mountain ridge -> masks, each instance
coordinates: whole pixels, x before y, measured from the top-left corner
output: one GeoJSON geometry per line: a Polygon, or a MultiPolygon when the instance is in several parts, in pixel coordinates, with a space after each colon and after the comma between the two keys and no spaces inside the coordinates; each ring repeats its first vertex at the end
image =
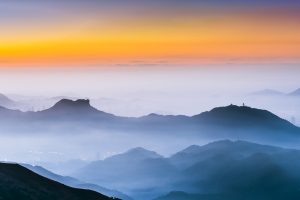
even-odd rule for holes
{"type": "Polygon", "coordinates": [[[56,103],[51,107],[48,109],[36,112],[34,113],[45,114],[70,114],[74,115],[78,114],[91,115],[102,115],[106,117],[111,117],[115,115],[108,113],[99,110],[90,105],[90,100],[88,99],[80,99],[74,100],[66,99],[62,99],[56,103]]]}
{"type": "MultiPolygon", "coordinates": [[[[111,181],[113,185],[121,186],[128,183],[133,186],[136,181],[139,183],[136,187],[120,187],[121,191],[125,192],[138,199],[152,199],[172,191],[182,191],[188,195],[184,195],[178,194],[180,200],[185,200],[191,194],[195,194],[193,200],[209,197],[228,200],[233,199],[235,200],[242,199],[243,193],[255,199],[261,200],[266,199],[270,200],[278,195],[284,195],[287,190],[300,197],[300,193],[297,188],[300,184],[297,180],[300,176],[298,169],[300,166],[300,150],[283,148],[269,145],[261,144],[240,140],[220,140],[202,145],[192,145],[168,157],[162,158],[164,163],[168,163],[171,167],[162,168],[162,160],[148,160],[145,165],[141,162],[129,162],[125,161],[117,162],[115,166],[111,166],[106,169],[100,166],[105,163],[99,162],[99,167],[91,168],[86,168],[77,175],[84,179],[92,178],[92,182],[97,182],[97,176],[107,175],[106,179],[111,181]],[[145,185],[141,186],[140,179],[139,172],[143,172],[143,177],[146,181],[153,178],[154,182],[145,182],[145,185]],[[118,171],[117,179],[114,173],[110,174],[107,170],[118,171]],[[181,158],[175,156],[181,154],[181,158]],[[293,166],[290,164],[294,160],[293,166]],[[119,173],[122,171],[127,173],[119,173]],[[151,163],[151,168],[148,167],[151,163]],[[102,173],[98,174],[99,170],[102,173]],[[165,188],[160,190],[159,188],[165,188]]],[[[165,198],[175,200],[176,195],[171,198],[165,198]]],[[[282,199],[283,196],[274,199],[282,199]]],[[[104,181],[100,178],[100,182],[104,181]]]]}
{"type": "Polygon", "coordinates": [[[194,119],[198,118],[198,119],[202,117],[207,116],[212,113],[221,114],[226,114],[230,113],[231,114],[235,113],[235,114],[239,113],[239,114],[243,113],[246,115],[248,114],[255,115],[255,117],[259,116],[260,114],[264,117],[272,117],[276,119],[280,119],[285,121],[291,125],[295,126],[294,125],[272,113],[266,110],[254,108],[247,106],[227,105],[229,106],[216,107],[208,111],[205,111],[198,114],[192,116],[178,115],[162,115],[153,113],[140,117],[129,117],[117,116],[110,113],[107,113],[97,109],[90,105],[90,101],[87,99],[80,99],[76,100],[62,99],[48,109],[40,111],[28,111],[24,112],[19,110],[14,110],[2,107],[0,111],[5,112],[3,111],[12,112],[16,112],[24,114],[30,114],[34,115],[43,113],[44,114],[48,113],[63,112],[69,112],[74,113],[79,112],[78,114],[85,114],[83,113],[79,113],[83,111],[90,112],[107,115],[109,117],[114,117],[120,119],[128,119],[132,120],[139,119],[152,119],[173,118],[171,119],[177,118],[181,119],[184,118],[185,120],[190,119],[194,119]]]}
{"type": "Polygon", "coordinates": [[[223,125],[228,125],[232,126],[233,125],[262,126],[268,124],[274,128],[278,128],[278,126],[282,126],[288,128],[300,128],[286,120],[281,118],[267,110],[253,108],[246,106],[228,105],[230,106],[212,108],[212,110],[201,113],[197,115],[192,116],[192,118],[201,120],[202,123],[213,123],[214,125],[218,124],[222,126],[223,125]]]}
{"type": "Polygon", "coordinates": [[[224,138],[257,141],[266,141],[283,143],[289,141],[295,141],[295,146],[300,137],[300,128],[289,122],[266,110],[258,109],[245,106],[230,105],[223,107],[217,107],[205,112],[193,116],[173,115],[162,115],[154,114],[142,117],[122,117],[118,116],[98,110],[90,105],[89,100],[62,100],[50,108],[42,111],[30,112],[25,112],[3,108],[0,109],[0,130],[14,132],[23,134],[27,132],[34,133],[38,133],[45,130],[54,133],[68,134],[72,129],[72,134],[83,134],[81,133],[97,130],[101,130],[109,132],[130,132],[133,134],[144,134],[167,135],[169,134],[188,137],[193,136],[203,139],[211,139],[216,140],[224,138]]]}

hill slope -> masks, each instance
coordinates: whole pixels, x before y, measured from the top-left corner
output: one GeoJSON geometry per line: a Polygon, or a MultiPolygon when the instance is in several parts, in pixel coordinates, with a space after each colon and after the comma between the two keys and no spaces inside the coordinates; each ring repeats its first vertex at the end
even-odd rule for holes
{"type": "Polygon", "coordinates": [[[47,178],[58,182],[71,187],[85,189],[92,190],[98,192],[107,196],[119,198],[123,200],[132,200],[130,197],[120,192],[115,190],[111,190],[97,185],[95,184],[86,183],[71,177],[67,176],[62,176],[51,172],[42,167],[38,166],[34,166],[27,164],[22,164],[22,166],[23,166],[37,174],[38,174],[47,178]]]}
{"type": "Polygon", "coordinates": [[[63,200],[107,200],[112,199],[93,191],[72,188],[48,179],[36,174],[29,170],[17,164],[12,164],[0,163],[0,199],[11,200],[21,199],[24,200],[63,200]]]}

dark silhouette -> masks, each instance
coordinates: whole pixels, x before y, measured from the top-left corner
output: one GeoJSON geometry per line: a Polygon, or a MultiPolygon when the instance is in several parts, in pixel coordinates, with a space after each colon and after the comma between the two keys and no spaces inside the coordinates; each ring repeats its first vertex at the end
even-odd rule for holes
{"type": "Polygon", "coordinates": [[[36,174],[29,170],[17,164],[12,164],[0,163],[0,199],[11,200],[15,200],[19,199],[26,200],[86,200],[110,200],[111,198],[105,196],[99,193],[89,190],[77,189],[69,187],[36,174]]]}
{"type": "Polygon", "coordinates": [[[108,158],[102,161],[93,162],[73,175],[79,178],[92,182],[118,186],[122,192],[126,192],[134,198],[139,199],[152,199],[172,191],[182,191],[185,193],[173,193],[158,199],[178,199],[182,200],[191,199],[218,199],[233,200],[244,199],[281,199],[285,198],[295,200],[300,197],[300,173],[298,169],[300,168],[300,150],[287,149],[271,146],[257,144],[243,141],[236,141],[224,140],[201,146],[193,145],[167,158],[160,156],[153,152],[138,148],[139,153],[131,153],[138,150],[136,148],[125,153],[108,158]]]}
{"type": "Polygon", "coordinates": [[[63,176],[53,173],[50,171],[40,166],[34,166],[27,164],[22,164],[22,166],[23,166],[37,174],[38,174],[47,178],[61,183],[68,186],[76,188],[93,190],[98,192],[107,196],[114,197],[124,200],[132,200],[130,197],[118,191],[105,188],[98,185],[84,182],[69,176],[63,176]]]}
{"type": "Polygon", "coordinates": [[[72,134],[79,134],[93,129],[98,130],[128,132],[140,134],[152,134],[193,135],[202,138],[206,138],[215,140],[223,138],[234,139],[239,138],[239,139],[263,142],[275,142],[274,144],[282,143],[293,140],[295,143],[300,140],[300,128],[266,110],[257,109],[246,106],[239,106],[233,105],[215,108],[210,111],[199,114],[191,117],[179,115],[180,116],[151,114],[146,116],[137,118],[121,117],[100,111],[91,106],[88,100],[77,100],[75,101],[63,99],[50,108],[46,110],[35,112],[23,112],[0,107],[0,129],[14,133],[38,133],[50,130],[52,134],[58,133],[65,134],[72,130],[72,134]]]}

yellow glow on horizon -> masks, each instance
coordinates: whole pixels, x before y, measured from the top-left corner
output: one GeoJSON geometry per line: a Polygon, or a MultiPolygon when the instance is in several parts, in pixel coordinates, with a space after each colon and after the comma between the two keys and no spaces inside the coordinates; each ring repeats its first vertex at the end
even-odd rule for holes
{"type": "Polygon", "coordinates": [[[101,64],[110,63],[129,62],[136,59],[157,60],[161,59],[176,63],[179,60],[183,60],[195,62],[200,62],[207,59],[212,60],[225,59],[247,59],[251,60],[260,59],[273,59],[280,58],[288,60],[300,58],[300,28],[293,23],[288,24],[253,21],[242,19],[213,19],[199,19],[184,21],[184,20],[173,22],[169,25],[165,22],[156,23],[152,21],[142,25],[143,20],[134,23],[126,22],[126,26],[107,25],[103,27],[83,28],[78,30],[78,26],[64,28],[60,26],[56,27],[50,27],[45,30],[30,30],[23,34],[17,32],[13,34],[0,34],[0,66],[13,65],[31,64],[35,63],[39,65],[68,63],[91,64],[101,64]]]}

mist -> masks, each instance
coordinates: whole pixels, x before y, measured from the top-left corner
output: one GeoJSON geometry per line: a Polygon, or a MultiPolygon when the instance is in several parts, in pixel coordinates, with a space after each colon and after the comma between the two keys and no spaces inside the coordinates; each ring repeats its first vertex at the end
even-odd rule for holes
{"type": "Polygon", "coordinates": [[[101,110],[121,116],[142,116],[150,113],[193,115],[206,111],[218,106],[233,104],[241,105],[243,103],[259,108],[268,109],[289,120],[293,115],[300,119],[297,109],[299,100],[286,99],[255,97],[248,96],[253,92],[268,89],[272,89],[288,93],[300,87],[299,78],[299,66],[295,64],[266,64],[262,65],[248,64],[213,64],[200,66],[175,67],[171,69],[166,66],[155,65],[151,66],[145,66],[107,67],[92,67],[73,69],[64,68],[60,69],[28,69],[8,70],[1,69],[0,78],[0,92],[23,104],[15,109],[28,110],[41,110],[51,106],[58,100],[52,97],[85,98],[91,99],[91,104],[101,110]]]}
{"type": "MultiPolygon", "coordinates": [[[[0,92],[17,102],[13,109],[28,110],[41,110],[52,107],[60,98],[76,99],[81,98],[91,98],[91,105],[100,110],[120,116],[138,117],[153,113],[168,115],[183,115],[192,116],[216,107],[234,104],[240,105],[244,103],[249,106],[268,110],[281,117],[298,125],[300,124],[299,97],[260,95],[252,95],[253,92],[268,89],[272,89],[288,93],[300,87],[299,78],[299,67],[295,64],[266,64],[262,65],[246,64],[215,64],[211,65],[181,67],[169,69],[167,65],[163,66],[155,65],[151,66],[132,66],[107,68],[103,67],[95,68],[90,67],[86,68],[70,69],[66,68],[58,69],[1,69],[0,78],[0,92]]],[[[193,139],[173,137],[173,142],[166,146],[162,144],[163,138],[145,138],[129,132],[115,132],[111,138],[111,130],[106,132],[90,129],[86,129],[83,136],[75,135],[71,129],[68,136],[51,133],[51,130],[44,130],[40,133],[32,135],[25,134],[14,137],[11,132],[5,135],[2,131],[1,148],[3,153],[1,159],[32,163],[37,162],[55,162],[74,159],[89,160],[95,160],[138,146],[155,150],[164,155],[169,155],[170,153],[192,144],[193,139]]],[[[197,144],[203,144],[209,140],[196,140],[197,144]]],[[[62,132],[59,127],[54,128],[58,133],[62,132]]]]}
{"type": "MultiPolygon", "coordinates": [[[[300,85],[298,78],[299,70],[297,65],[285,65],[291,70],[287,70],[281,65],[270,65],[250,66],[249,65],[210,65],[201,67],[173,68],[155,66],[144,68],[131,67],[123,68],[53,69],[45,69],[1,70],[0,79],[0,103],[6,104],[0,107],[0,161],[24,163],[43,167],[51,172],[42,169],[42,177],[59,177],[58,181],[70,186],[95,190],[102,193],[137,199],[153,199],[173,191],[184,191],[189,195],[200,195],[204,193],[219,193],[226,196],[228,191],[240,185],[230,181],[220,181],[218,176],[233,176],[238,181],[244,184],[244,176],[241,180],[239,173],[245,173],[234,169],[244,168],[245,163],[261,163],[262,167],[244,169],[259,178],[261,174],[268,174],[269,169],[278,168],[279,184],[293,185],[293,181],[285,171],[292,171],[292,176],[299,174],[281,158],[297,160],[300,152],[288,148],[300,149],[299,142],[300,97],[292,94],[300,85]],[[192,175],[199,171],[198,167],[205,171],[196,176],[192,175]],[[183,155],[178,157],[183,149],[189,149],[183,155]],[[238,140],[238,142],[228,142],[228,140],[238,140]],[[194,145],[206,145],[201,148],[194,145]],[[50,174],[54,172],[62,176],[50,174]],[[244,150],[243,154],[236,153],[244,150]],[[270,145],[279,147],[265,147],[270,145]],[[71,180],[67,177],[63,176],[72,176],[71,180]],[[215,141],[220,142],[208,144],[215,141]]],[[[255,195],[261,195],[260,187],[261,182],[256,182],[246,176],[245,188],[252,184],[256,187],[255,195]]],[[[243,188],[236,193],[243,193],[243,188]]]]}

